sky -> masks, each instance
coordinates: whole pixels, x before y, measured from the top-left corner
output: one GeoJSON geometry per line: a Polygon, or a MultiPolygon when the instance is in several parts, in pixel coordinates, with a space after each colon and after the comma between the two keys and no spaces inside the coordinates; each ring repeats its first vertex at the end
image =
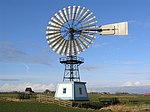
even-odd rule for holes
{"type": "Polygon", "coordinates": [[[56,84],[62,81],[64,70],[64,66],[59,63],[59,59],[61,56],[52,51],[50,47],[47,44],[45,31],[49,21],[57,12],[65,7],[76,5],[77,6],[85,7],[94,13],[98,22],[98,26],[104,25],[106,24],[127,21],[129,22],[129,36],[106,36],[96,35],[94,42],[90,47],[77,56],[83,57],[85,62],[80,66],[80,70],[81,80],[87,82],[87,87],[89,91],[91,88],[106,87],[113,87],[136,86],[150,86],[150,51],[149,53],[150,45],[150,17],[149,13],[150,7],[150,1],[136,0],[106,0],[43,0],[0,0],[0,91],[24,91],[25,88],[29,86],[33,88],[36,91],[43,91],[46,89],[55,90],[56,84]]]}

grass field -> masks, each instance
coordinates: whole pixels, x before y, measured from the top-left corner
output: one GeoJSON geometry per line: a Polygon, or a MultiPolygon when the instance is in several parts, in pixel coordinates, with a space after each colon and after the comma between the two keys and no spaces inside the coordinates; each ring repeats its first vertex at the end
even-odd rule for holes
{"type": "MultiPolygon", "coordinates": [[[[63,107],[53,104],[48,104],[36,102],[37,101],[31,102],[10,102],[2,100],[0,102],[0,112],[150,112],[150,97],[146,97],[142,95],[132,94],[118,94],[120,95],[112,94],[93,94],[89,94],[89,99],[91,99],[87,102],[99,102],[100,99],[105,99],[114,98],[114,97],[119,99],[120,103],[116,105],[112,105],[107,107],[105,107],[99,110],[84,109],[79,108],[63,107]]],[[[0,94],[0,99],[9,98],[16,98],[17,96],[17,94],[0,94]]]]}
{"type": "Polygon", "coordinates": [[[51,104],[44,104],[36,102],[0,102],[0,112],[99,112],[97,111],[96,111],[84,109],[71,108],[63,107],[57,105],[51,104]]]}
{"type": "Polygon", "coordinates": [[[0,93],[0,98],[17,98],[18,94],[16,93],[0,93]]]}
{"type": "Polygon", "coordinates": [[[100,99],[110,98],[114,98],[115,97],[119,99],[120,103],[124,104],[128,103],[126,104],[130,103],[134,103],[145,104],[150,104],[150,97],[145,97],[144,95],[138,94],[102,94],[104,95],[98,94],[89,94],[90,101],[98,101],[100,99]]]}

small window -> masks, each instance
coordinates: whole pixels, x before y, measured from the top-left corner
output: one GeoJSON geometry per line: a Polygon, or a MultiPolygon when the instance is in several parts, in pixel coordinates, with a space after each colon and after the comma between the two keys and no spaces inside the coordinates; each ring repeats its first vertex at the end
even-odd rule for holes
{"type": "Polygon", "coordinates": [[[82,94],[82,88],[79,88],[79,93],[82,94]]]}
{"type": "Polygon", "coordinates": [[[63,88],[63,93],[66,93],[66,88],[63,88]]]}

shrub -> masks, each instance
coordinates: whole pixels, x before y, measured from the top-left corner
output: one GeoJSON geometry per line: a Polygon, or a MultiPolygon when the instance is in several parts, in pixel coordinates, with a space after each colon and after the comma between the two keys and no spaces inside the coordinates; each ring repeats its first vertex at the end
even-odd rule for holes
{"type": "Polygon", "coordinates": [[[120,103],[119,99],[115,97],[113,98],[99,98],[99,102],[101,102],[104,106],[113,105],[120,103]]]}
{"type": "Polygon", "coordinates": [[[103,107],[101,103],[99,102],[83,102],[85,103],[81,102],[74,102],[73,105],[73,107],[85,108],[98,109],[102,108],[103,107]]]}
{"type": "Polygon", "coordinates": [[[28,94],[23,93],[19,93],[18,95],[18,99],[30,99],[30,95],[28,94]]]}

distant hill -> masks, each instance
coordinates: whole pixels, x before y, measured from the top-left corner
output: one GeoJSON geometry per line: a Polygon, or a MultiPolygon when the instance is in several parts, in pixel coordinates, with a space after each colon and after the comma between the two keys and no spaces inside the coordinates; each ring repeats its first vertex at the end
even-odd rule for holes
{"type": "Polygon", "coordinates": [[[97,87],[93,88],[88,88],[89,92],[107,92],[114,93],[119,92],[132,93],[141,94],[150,93],[150,85],[148,86],[129,86],[115,87],[99,87],[95,88],[97,87]]]}

